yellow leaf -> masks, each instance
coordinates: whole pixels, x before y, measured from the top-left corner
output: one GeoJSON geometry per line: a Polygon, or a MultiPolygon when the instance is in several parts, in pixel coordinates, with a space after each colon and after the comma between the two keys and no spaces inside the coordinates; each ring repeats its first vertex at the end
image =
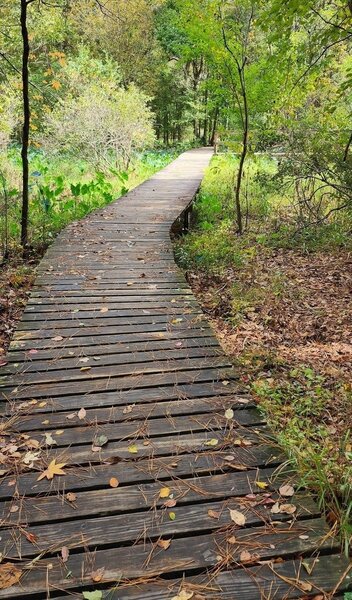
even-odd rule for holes
{"type": "Polygon", "coordinates": [[[46,477],[49,480],[54,479],[52,478],[56,475],[63,475],[67,474],[61,469],[67,464],[65,463],[56,463],[56,459],[53,459],[50,463],[46,470],[38,477],[38,481],[46,477]]]}
{"type": "Polygon", "coordinates": [[[205,445],[210,446],[217,446],[218,444],[218,440],[215,438],[213,438],[205,442],[205,445]]]}
{"type": "Polygon", "coordinates": [[[137,453],[138,451],[138,446],[137,448],[136,444],[133,444],[128,447],[128,451],[131,453],[137,453]]]}
{"type": "Polygon", "coordinates": [[[51,85],[52,85],[53,89],[58,90],[61,88],[61,83],[58,81],[54,80],[51,85]]]}
{"type": "Polygon", "coordinates": [[[268,483],[257,481],[256,483],[257,487],[259,487],[261,489],[266,489],[268,487],[268,483]]]}
{"type": "Polygon", "coordinates": [[[160,539],[159,541],[158,539],[157,545],[164,550],[167,550],[169,547],[171,543],[171,540],[164,540],[160,539]]]}
{"type": "Polygon", "coordinates": [[[164,487],[160,490],[159,494],[159,498],[165,498],[169,497],[170,493],[170,488],[166,487],[164,487]]]}

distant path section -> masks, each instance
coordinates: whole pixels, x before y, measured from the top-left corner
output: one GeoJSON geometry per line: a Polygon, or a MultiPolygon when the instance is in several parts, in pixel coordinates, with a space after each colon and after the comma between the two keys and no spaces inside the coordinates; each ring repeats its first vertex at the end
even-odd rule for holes
{"type": "Polygon", "coordinates": [[[1,377],[3,426],[0,436],[0,498],[1,530],[0,599],[181,600],[261,600],[341,597],[351,584],[347,560],[339,554],[339,546],[310,494],[297,489],[295,477],[277,469],[285,459],[271,437],[264,419],[240,383],[174,259],[169,228],[192,202],[213,153],[209,148],[186,152],[155,176],[109,206],[66,228],[52,245],[38,268],[38,277],[14,336],[1,377]]]}

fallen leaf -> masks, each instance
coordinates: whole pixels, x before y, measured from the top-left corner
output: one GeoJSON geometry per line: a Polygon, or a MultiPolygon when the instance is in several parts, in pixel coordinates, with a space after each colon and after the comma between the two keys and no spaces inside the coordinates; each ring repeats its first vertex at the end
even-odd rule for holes
{"type": "Polygon", "coordinates": [[[24,464],[25,464],[32,468],[34,464],[35,461],[39,460],[40,456],[40,452],[36,452],[28,451],[25,455],[23,459],[24,464]]]}
{"type": "Polygon", "coordinates": [[[213,439],[208,440],[205,442],[204,443],[205,445],[210,446],[217,446],[218,444],[218,440],[215,438],[211,438],[213,439]]]}
{"type": "Polygon", "coordinates": [[[244,514],[238,511],[233,509],[229,509],[230,515],[232,521],[239,526],[243,526],[246,522],[246,518],[244,514]]]}
{"type": "Polygon", "coordinates": [[[23,530],[23,533],[28,541],[33,544],[34,544],[37,542],[38,538],[38,536],[30,532],[23,530]]]}
{"type": "Polygon", "coordinates": [[[288,497],[290,497],[294,495],[294,488],[289,484],[285,484],[279,488],[279,492],[281,496],[288,497]]]}
{"type": "Polygon", "coordinates": [[[132,405],[127,406],[122,410],[123,414],[127,414],[131,413],[135,405],[136,404],[132,404],[132,405]]]}
{"type": "MultiPolygon", "coordinates": [[[[85,408],[82,407],[78,412],[77,415],[79,419],[79,420],[83,420],[86,416],[86,412],[85,408]]],[[[73,417],[69,417],[72,418],[76,415],[71,416],[73,417]]],[[[69,418],[68,416],[67,418],[69,418]]]]}
{"type": "Polygon", "coordinates": [[[220,512],[215,511],[211,509],[209,509],[208,512],[208,516],[215,519],[219,519],[220,516],[220,512]]]}
{"type": "Polygon", "coordinates": [[[89,357],[83,357],[79,359],[79,362],[87,363],[89,361],[89,357]]]}
{"type": "Polygon", "coordinates": [[[19,506],[15,505],[12,505],[10,508],[10,513],[14,513],[19,511],[19,506]]]}
{"type": "Polygon", "coordinates": [[[105,570],[105,567],[102,567],[96,570],[91,573],[91,577],[92,581],[98,583],[102,581],[105,570]]]}
{"type": "Polygon", "coordinates": [[[64,546],[61,549],[61,556],[64,563],[66,563],[69,557],[69,551],[68,547],[64,546]]]}
{"type": "Polygon", "coordinates": [[[115,488],[117,488],[119,484],[119,482],[117,478],[113,477],[112,477],[109,482],[110,487],[115,488]]]}
{"type": "Polygon", "coordinates": [[[235,545],[233,544],[237,543],[237,541],[235,537],[236,536],[232,536],[227,540],[231,545],[235,545]]]}
{"type": "Polygon", "coordinates": [[[170,488],[167,487],[163,487],[159,492],[159,498],[168,498],[170,494],[170,488]]]}
{"type": "Polygon", "coordinates": [[[55,433],[55,435],[62,435],[64,432],[64,430],[56,430],[55,433]]]}
{"type": "Polygon", "coordinates": [[[138,453],[138,448],[136,444],[133,444],[128,447],[128,452],[133,453],[138,453]]]}
{"type": "Polygon", "coordinates": [[[176,514],[173,512],[169,512],[169,516],[168,514],[170,520],[173,521],[176,519],[176,514]]]}
{"type": "Polygon", "coordinates": [[[102,313],[107,313],[109,310],[109,308],[107,307],[102,307],[100,311],[102,313]]]}
{"type": "Polygon", "coordinates": [[[4,563],[0,565],[0,589],[6,589],[14,585],[19,581],[22,574],[22,571],[15,566],[14,564],[10,563],[4,563]]]}
{"type": "Polygon", "coordinates": [[[268,483],[263,482],[259,481],[257,481],[255,485],[261,489],[266,489],[268,487],[268,483]]]}
{"type": "Polygon", "coordinates": [[[46,445],[57,445],[57,443],[55,439],[53,438],[51,433],[50,432],[46,432],[43,434],[45,437],[45,441],[46,445]]]}
{"type": "Polygon", "coordinates": [[[247,562],[251,560],[252,560],[252,556],[247,550],[243,550],[240,554],[240,561],[243,562],[247,562]]]}
{"type": "Polygon", "coordinates": [[[189,600],[194,597],[194,592],[188,592],[184,590],[177,594],[179,595],[173,597],[171,600],[189,600]]]}
{"type": "Polygon", "coordinates": [[[226,410],[224,415],[227,420],[229,420],[233,419],[234,415],[234,411],[230,408],[226,410]]]}
{"type": "Polygon", "coordinates": [[[76,501],[77,497],[75,493],[71,492],[68,492],[65,497],[67,501],[72,503],[76,501]]]}
{"type": "Polygon", "coordinates": [[[52,478],[56,475],[63,475],[67,474],[61,469],[67,464],[65,463],[56,463],[56,459],[53,459],[50,463],[46,470],[38,477],[38,481],[46,477],[49,480],[54,479],[52,478]]]}
{"type": "Polygon", "coordinates": [[[169,499],[165,501],[163,505],[164,506],[168,508],[172,508],[176,506],[177,503],[176,500],[172,499],[169,499]]]}
{"type": "Polygon", "coordinates": [[[92,367],[90,366],[83,366],[85,367],[81,367],[80,370],[81,371],[86,371],[91,370],[92,367]]]}
{"type": "Polygon", "coordinates": [[[307,535],[299,535],[299,539],[304,540],[308,540],[309,538],[309,536],[307,535]]]}
{"type": "Polygon", "coordinates": [[[280,505],[280,512],[287,514],[292,514],[295,512],[296,512],[297,507],[295,505],[291,504],[284,504],[280,505]]]}
{"type": "Polygon", "coordinates": [[[86,600],[102,600],[103,598],[103,592],[99,590],[96,590],[92,592],[82,592],[83,598],[86,600]]]}
{"type": "Polygon", "coordinates": [[[157,545],[164,550],[166,550],[170,547],[171,541],[172,540],[163,540],[161,539],[157,541],[157,545]]]}
{"type": "Polygon", "coordinates": [[[108,442],[109,441],[107,436],[103,434],[101,434],[95,438],[93,444],[95,445],[93,446],[101,447],[107,444],[108,442]]]}
{"type": "Polygon", "coordinates": [[[51,339],[54,341],[62,341],[64,338],[61,336],[56,336],[51,339]]]}

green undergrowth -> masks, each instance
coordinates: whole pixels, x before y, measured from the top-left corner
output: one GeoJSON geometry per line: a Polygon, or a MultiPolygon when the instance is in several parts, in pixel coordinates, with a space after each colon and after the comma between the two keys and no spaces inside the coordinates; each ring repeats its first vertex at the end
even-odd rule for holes
{"type": "MultiPolygon", "coordinates": [[[[180,149],[160,149],[137,154],[126,168],[109,167],[105,170],[96,170],[84,161],[76,157],[62,155],[54,157],[47,156],[42,151],[30,150],[30,177],[29,236],[32,249],[45,248],[60,230],[72,221],[77,220],[117,199],[164,167],[179,155],[180,149]]],[[[7,155],[0,157],[0,230],[3,248],[4,249],[7,229],[8,246],[11,252],[17,251],[20,235],[20,214],[21,208],[20,187],[20,170],[21,166],[19,148],[13,148],[7,155]]]]}
{"type": "MultiPolygon", "coordinates": [[[[219,320],[219,334],[226,339],[227,329],[250,326],[248,337],[253,336],[253,323],[266,333],[284,305],[286,322],[296,315],[289,312],[308,304],[310,299],[309,287],[305,286],[305,271],[301,273],[301,283],[287,277],[284,270],[280,270],[280,261],[269,263],[275,253],[283,259],[287,256],[291,257],[287,262],[289,273],[292,256],[309,258],[313,253],[334,252],[351,247],[347,215],[339,214],[328,223],[298,231],[291,207],[290,191],[279,190],[273,182],[277,171],[277,160],[265,156],[251,157],[246,166],[242,200],[244,217],[247,227],[243,235],[239,236],[235,233],[233,203],[233,185],[237,159],[228,154],[215,156],[208,170],[195,205],[194,226],[189,234],[175,242],[175,253],[179,263],[187,273],[208,312],[219,320]]],[[[300,486],[309,489],[315,494],[320,507],[336,527],[346,552],[351,543],[352,529],[352,449],[351,444],[352,394],[344,376],[331,378],[318,366],[312,368],[300,363],[295,355],[284,363],[280,358],[280,350],[270,338],[264,336],[258,340],[258,357],[255,352],[226,346],[240,368],[242,378],[256,398],[288,459],[288,464],[296,470],[300,486]]],[[[278,330],[272,329],[273,339],[284,325],[277,324],[278,330]]],[[[289,349],[290,339],[285,341],[289,349]]]]}
{"type": "Polygon", "coordinates": [[[325,513],[332,524],[336,522],[346,553],[352,541],[352,438],[350,429],[340,430],[338,413],[351,413],[352,396],[350,387],[342,383],[332,383],[326,378],[316,373],[310,368],[302,366],[294,369],[281,368],[271,377],[260,377],[255,379],[251,385],[251,389],[276,436],[279,444],[286,452],[290,465],[298,472],[300,486],[312,490],[316,495],[321,510],[325,513]]]}
{"type": "Polygon", "coordinates": [[[350,215],[346,213],[337,213],[331,220],[316,226],[302,227],[297,223],[291,187],[279,185],[275,178],[278,168],[276,159],[265,155],[251,156],[247,161],[242,189],[242,209],[245,228],[243,237],[236,234],[233,192],[237,158],[230,154],[222,154],[214,157],[207,171],[199,194],[194,207],[195,215],[195,227],[176,247],[176,253],[181,265],[186,269],[202,271],[208,274],[221,274],[228,268],[242,266],[258,252],[266,252],[277,249],[296,249],[307,252],[352,248],[350,232],[350,215]]]}

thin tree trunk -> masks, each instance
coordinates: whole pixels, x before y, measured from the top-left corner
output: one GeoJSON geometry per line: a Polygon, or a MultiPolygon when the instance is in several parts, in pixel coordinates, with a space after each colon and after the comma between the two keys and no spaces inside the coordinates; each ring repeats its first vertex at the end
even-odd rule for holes
{"type": "Polygon", "coordinates": [[[21,19],[20,17],[23,47],[22,60],[22,75],[23,97],[23,122],[22,145],[21,155],[22,159],[22,204],[21,227],[21,243],[24,253],[28,245],[28,216],[29,194],[29,175],[28,152],[29,141],[30,119],[29,88],[29,79],[28,64],[30,51],[27,24],[27,18],[28,0],[21,0],[21,19]]]}
{"type": "Polygon", "coordinates": [[[243,67],[239,69],[239,74],[243,99],[243,127],[242,148],[237,176],[235,192],[235,200],[236,216],[238,231],[240,235],[243,233],[242,215],[241,206],[241,200],[240,196],[244,165],[248,149],[248,128],[249,124],[248,119],[248,107],[246,89],[244,75],[245,64],[243,67]]]}
{"type": "Polygon", "coordinates": [[[219,112],[219,107],[217,106],[215,110],[214,118],[211,135],[210,141],[210,145],[214,145],[215,141],[216,130],[217,128],[219,112]]]}

